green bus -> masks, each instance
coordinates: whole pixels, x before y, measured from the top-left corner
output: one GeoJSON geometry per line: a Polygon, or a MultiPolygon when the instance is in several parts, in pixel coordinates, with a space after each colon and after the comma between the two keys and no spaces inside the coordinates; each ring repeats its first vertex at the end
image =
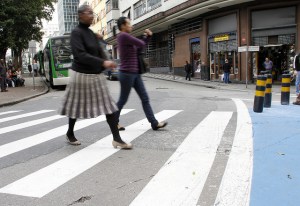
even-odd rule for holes
{"type": "Polygon", "coordinates": [[[47,81],[49,81],[52,88],[59,86],[63,86],[68,84],[69,78],[68,71],[72,66],[73,57],[71,49],[70,40],[70,36],[68,35],[64,35],[66,36],[59,36],[50,38],[47,43],[41,55],[43,56],[43,62],[39,64],[43,64],[43,72],[45,76],[47,81]]]}

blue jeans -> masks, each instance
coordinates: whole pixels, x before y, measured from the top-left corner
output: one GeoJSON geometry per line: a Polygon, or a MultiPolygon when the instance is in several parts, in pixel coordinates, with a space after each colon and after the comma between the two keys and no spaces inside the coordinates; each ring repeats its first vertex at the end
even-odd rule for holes
{"type": "Polygon", "coordinates": [[[230,73],[228,72],[224,72],[224,81],[227,85],[229,83],[229,79],[230,73]]]}
{"type": "Polygon", "coordinates": [[[149,122],[151,123],[152,127],[156,127],[158,123],[158,122],[155,117],[152,109],[150,103],[149,98],[140,74],[130,73],[125,73],[120,71],[119,74],[119,78],[121,89],[119,100],[117,103],[117,105],[119,109],[119,115],[120,117],[120,113],[127,101],[132,87],[135,89],[142,102],[143,109],[146,116],[149,122]]]}
{"type": "Polygon", "coordinates": [[[296,93],[299,94],[300,92],[299,85],[300,87],[300,71],[297,71],[296,82],[295,83],[296,89],[296,93]]]}

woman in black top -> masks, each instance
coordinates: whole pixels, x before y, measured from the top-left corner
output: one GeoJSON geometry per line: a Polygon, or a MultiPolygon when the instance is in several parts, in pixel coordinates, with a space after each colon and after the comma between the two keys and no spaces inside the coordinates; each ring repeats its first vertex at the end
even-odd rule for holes
{"type": "Polygon", "coordinates": [[[112,61],[108,61],[104,52],[99,45],[97,37],[89,27],[92,24],[94,16],[92,9],[88,5],[83,5],[78,10],[80,24],[71,32],[71,45],[74,58],[72,68],[69,72],[70,77],[70,81],[67,87],[65,97],[63,101],[63,106],[60,113],[69,117],[69,128],[66,135],[68,142],[73,145],[80,145],[81,143],[75,138],[74,129],[76,119],[80,118],[84,119],[89,118],[94,118],[99,116],[105,114],[114,138],[112,143],[115,148],[120,147],[126,149],[132,148],[132,145],[126,143],[121,139],[118,128],[118,117],[117,113],[118,109],[115,103],[110,95],[106,84],[106,80],[102,72],[107,68],[115,68],[116,64],[112,61]]]}

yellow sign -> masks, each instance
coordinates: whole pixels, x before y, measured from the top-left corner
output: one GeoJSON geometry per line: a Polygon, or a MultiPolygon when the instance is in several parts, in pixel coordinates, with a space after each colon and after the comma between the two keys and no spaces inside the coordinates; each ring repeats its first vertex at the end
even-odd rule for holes
{"type": "Polygon", "coordinates": [[[221,36],[216,36],[214,39],[215,42],[224,41],[228,41],[229,39],[229,35],[219,35],[221,36]]]}

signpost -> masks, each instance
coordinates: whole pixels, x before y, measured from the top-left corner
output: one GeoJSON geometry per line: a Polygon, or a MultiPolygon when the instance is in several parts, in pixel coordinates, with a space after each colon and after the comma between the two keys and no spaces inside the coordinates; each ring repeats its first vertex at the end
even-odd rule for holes
{"type": "Polygon", "coordinates": [[[243,47],[238,47],[238,52],[246,52],[246,89],[248,86],[248,54],[249,50],[251,52],[255,52],[259,51],[259,46],[241,46],[243,47]]]}

